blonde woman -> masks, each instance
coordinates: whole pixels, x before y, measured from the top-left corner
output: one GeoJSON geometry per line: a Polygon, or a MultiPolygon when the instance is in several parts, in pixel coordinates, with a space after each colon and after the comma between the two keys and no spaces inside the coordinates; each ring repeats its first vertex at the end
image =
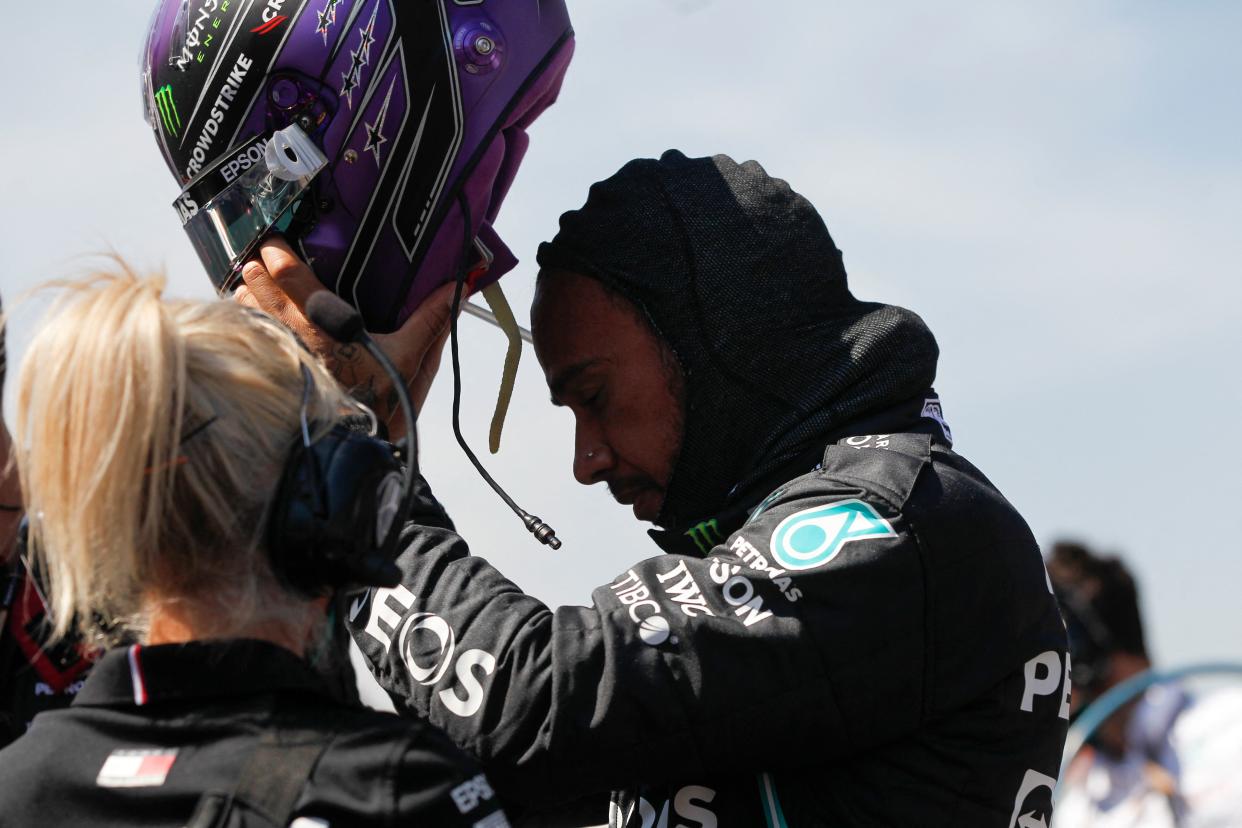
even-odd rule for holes
{"type": "Polygon", "coordinates": [[[276,571],[265,538],[268,513],[292,447],[302,439],[319,440],[356,407],[320,362],[285,328],[237,303],[166,301],[161,280],[141,278],[124,269],[60,287],[62,295],[28,350],[17,381],[14,442],[25,505],[32,516],[31,565],[42,574],[55,637],[75,634],[108,646],[69,709],[37,715],[29,732],[0,753],[0,825],[319,826],[420,824],[506,826],[486,778],[440,734],[423,724],[344,704],[334,698],[309,662],[327,627],[328,583],[320,590],[295,589],[276,571]]]}

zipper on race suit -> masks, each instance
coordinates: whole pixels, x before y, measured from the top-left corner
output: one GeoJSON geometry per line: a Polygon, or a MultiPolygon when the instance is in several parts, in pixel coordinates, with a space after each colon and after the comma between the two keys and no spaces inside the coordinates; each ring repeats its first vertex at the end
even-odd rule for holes
{"type": "Polygon", "coordinates": [[[773,779],[769,773],[764,773],[759,775],[760,796],[767,828],[789,828],[788,824],[783,813],[773,779]]]}

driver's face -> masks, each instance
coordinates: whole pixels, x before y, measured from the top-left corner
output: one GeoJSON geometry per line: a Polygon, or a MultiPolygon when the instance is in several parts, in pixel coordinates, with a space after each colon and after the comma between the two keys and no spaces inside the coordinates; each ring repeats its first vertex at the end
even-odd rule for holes
{"type": "Polygon", "coordinates": [[[607,293],[596,280],[566,271],[541,275],[532,308],[533,342],[555,404],[569,407],[576,419],[574,476],[584,486],[604,481],[620,504],[632,505],[636,519],[654,521],[660,512],[681,442],[683,397],[681,371],[668,348],[639,316],[637,308],[607,293]]]}

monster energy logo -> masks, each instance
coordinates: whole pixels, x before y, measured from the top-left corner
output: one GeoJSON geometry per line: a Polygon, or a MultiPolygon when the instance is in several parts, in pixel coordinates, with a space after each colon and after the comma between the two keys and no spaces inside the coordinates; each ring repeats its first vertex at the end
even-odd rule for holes
{"type": "Polygon", "coordinates": [[[165,129],[173,136],[178,136],[178,130],[182,126],[173,96],[173,91],[171,85],[166,85],[157,91],[155,97],[165,129]]]}
{"type": "Polygon", "coordinates": [[[719,531],[717,522],[714,518],[700,523],[683,533],[694,541],[699,550],[705,555],[709,554],[713,546],[724,541],[719,531]]]}

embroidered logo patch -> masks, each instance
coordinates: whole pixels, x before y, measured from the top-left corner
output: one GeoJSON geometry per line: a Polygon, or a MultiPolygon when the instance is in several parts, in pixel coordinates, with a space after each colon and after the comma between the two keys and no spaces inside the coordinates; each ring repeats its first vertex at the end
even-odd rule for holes
{"type": "Polygon", "coordinates": [[[938,398],[930,398],[925,400],[923,408],[921,412],[921,416],[932,420],[938,423],[941,427],[946,438],[951,442],[953,439],[951,430],[944,415],[942,404],[938,398]]]}
{"type": "Polygon", "coordinates": [[[113,751],[106,759],[97,777],[97,785],[101,787],[117,788],[124,787],[151,787],[162,786],[175,761],[177,753],[177,749],[125,750],[118,749],[113,751]]]}
{"type": "Polygon", "coordinates": [[[460,813],[467,814],[476,809],[482,801],[491,800],[495,795],[485,775],[479,774],[454,788],[450,794],[460,813]]]}
{"type": "Polygon", "coordinates": [[[790,570],[805,570],[819,567],[831,561],[848,542],[880,537],[895,537],[896,533],[887,520],[881,517],[872,506],[858,499],[851,499],[832,504],[800,511],[782,520],[771,537],[771,554],[783,568],[790,570]]]}

